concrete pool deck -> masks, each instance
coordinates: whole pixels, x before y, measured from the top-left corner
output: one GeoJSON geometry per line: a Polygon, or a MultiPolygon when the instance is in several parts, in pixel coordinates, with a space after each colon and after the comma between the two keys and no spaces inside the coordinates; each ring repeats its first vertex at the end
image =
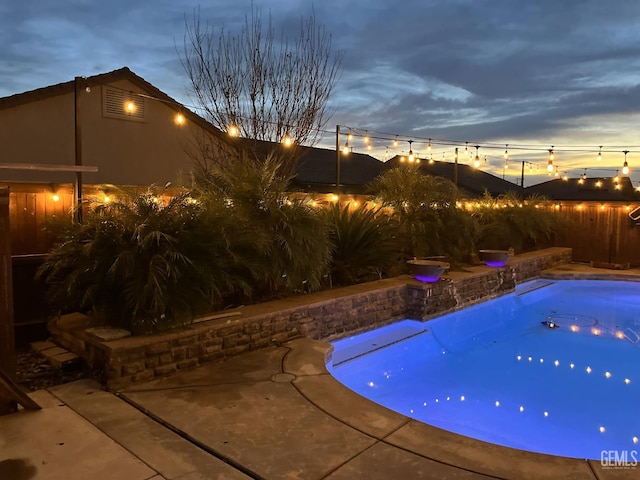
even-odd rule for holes
{"type": "MultiPolygon", "coordinates": [[[[373,479],[420,478],[583,479],[614,480],[640,477],[640,466],[618,469],[604,467],[598,462],[543,455],[502,447],[464,437],[421,423],[377,405],[344,387],[325,370],[325,358],[330,348],[327,343],[303,338],[279,346],[244,354],[123,390],[112,395],[90,380],[82,380],[31,394],[45,409],[34,412],[23,411],[0,418],[0,478],[21,480],[36,479],[176,479],[187,480],[225,478],[373,479]]],[[[545,272],[546,277],[636,276],[640,280],[640,270],[614,271],[590,268],[583,265],[567,265],[545,272]]]]}

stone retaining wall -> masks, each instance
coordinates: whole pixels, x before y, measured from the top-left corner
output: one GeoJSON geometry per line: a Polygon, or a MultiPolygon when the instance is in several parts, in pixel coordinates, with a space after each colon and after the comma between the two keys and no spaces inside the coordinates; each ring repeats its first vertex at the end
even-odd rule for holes
{"type": "Polygon", "coordinates": [[[404,276],[250,306],[220,315],[216,319],[200,322],[168,332],[149,336],[131,337],[102,342],[87,332],[87,328],[94,326],[91,319],[81,314],[63,316],[49,326],[56,342],[84,358],[94,368],[103,370],[109,389],[116,389],[138,382],[167,375],[208,362],[221,359],[247,351],[282,343],[301,336],[327,340],[385,325],[403,318],[425,319],[510,292],[517,283],[540,276],[541,270],[570,262],[571,250],[567,248],[553,248],[513,257],[504,268],[474,267],[465,272],[451,272],[435,284],[424,284],[404,276]]]}

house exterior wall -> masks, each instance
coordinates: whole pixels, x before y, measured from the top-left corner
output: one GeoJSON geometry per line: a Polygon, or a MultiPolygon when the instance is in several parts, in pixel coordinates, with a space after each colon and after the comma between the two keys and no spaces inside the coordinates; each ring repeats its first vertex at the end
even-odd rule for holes
{"type": "MultiPolygon", "coordinates": [[[[103,95],[106,88],[123,92],[146,93],[129,80],[118,80],[105,85],[93,85],[88,93],[84,88],[78,88],[78,108],[83,165],[98,167],[98,173],[83,173],[83,184],[141,185],[174,183],[187,178],[193,162],[189,153],[196,149],[195,138],[214,138],[187,117],[183,125],[176,124],[175,117],[178,111],[173,105],[158,100],[132,95],[138,102],[144,102],[144,119],[136,120],[106,116],[103,110],[103,95]]],[[[75,164],[75,95],[72,91],[51,97],[42,98],[0,110],[0,142],[3,146],[2,163],[75,164]]],[[[75,181],[75,172],[63,172],[11,170],[1,169],[0,182],[45,182],[68,183],[75,181]]]]}

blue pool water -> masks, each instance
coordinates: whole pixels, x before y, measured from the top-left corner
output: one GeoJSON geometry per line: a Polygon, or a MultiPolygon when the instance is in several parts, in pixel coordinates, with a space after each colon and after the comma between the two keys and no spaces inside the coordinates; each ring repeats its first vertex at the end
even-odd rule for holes
{"type": "Polygon", "coordinates": [[[536,452],[578,458],[600,459],[602,450],[640,451],[640,283],[586,280],[549,281],[540,279],[520,285],[514,293],[426,322],[405,320],[389,326],[334,342],[334,353],[328,367],[334,377],[351,389],[381,405],[428,424],[488,442],[536,452]],[[559,328],[550,328],[540,322],[551,322],[559,328]]]}

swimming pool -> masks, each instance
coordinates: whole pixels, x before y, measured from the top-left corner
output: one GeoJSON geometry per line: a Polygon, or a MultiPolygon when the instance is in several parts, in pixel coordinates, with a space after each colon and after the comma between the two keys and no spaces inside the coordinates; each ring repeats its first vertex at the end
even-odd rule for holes
{"type": "Polygon", "coordinates": [[[578,280],[555,281],[540,279],[517,286],[514,293],[425,322],[405,320],[383,328],[333,342],[334,350],[327,369],[344,385],[373,401],[412,418],[453,432],[489,442],[535,452],[578,458],[600,459],[602,451],[632,452],[640,447],[640,283],[616,281],[578,280]]]}

